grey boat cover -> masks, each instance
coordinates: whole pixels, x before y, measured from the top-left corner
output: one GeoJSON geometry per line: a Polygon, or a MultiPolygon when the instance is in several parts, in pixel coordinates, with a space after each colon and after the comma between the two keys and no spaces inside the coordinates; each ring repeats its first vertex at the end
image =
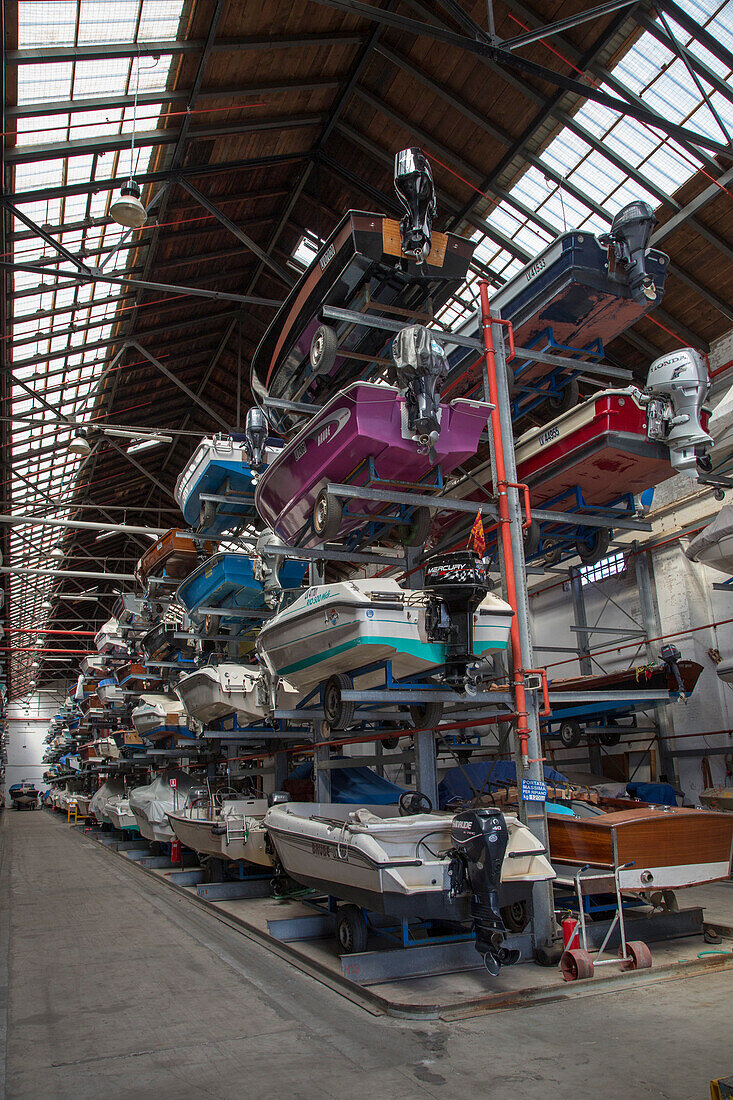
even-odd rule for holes
{"type": "Polygon", "coordinates": [[[193,777],[183,770],[174,769],[158,775],[152,783],[138,787],[130,792],[129,801],[131,810],[138,810],[150,824],[168,825],[166,814],[182,808],[185,804],[188,792],[193,784],[193,777]],[[171,779],[175,780],[175,787],[171,786],[171,779]]]}
{"type": "Polygon", "coordinates": [[[122,779],[118,778],[109,778],[97,791],[91,799],[89,809],[91,814],[95,816],[103,816],[108,802],[114,798],[119,798],[124,796],[124,784],[122,779]]]}
{"type": "Polygon", "coordinates": [[[724,505],[714,520],[703,529],[690,543],[685,552],[689,560],[705,562],[707,552],[726,537],[733,535],[733,505],[724,505]]]}

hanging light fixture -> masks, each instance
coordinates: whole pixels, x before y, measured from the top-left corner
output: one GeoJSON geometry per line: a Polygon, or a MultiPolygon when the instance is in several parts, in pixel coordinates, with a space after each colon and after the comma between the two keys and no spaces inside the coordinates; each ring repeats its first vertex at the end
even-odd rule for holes
{"type": "Polygon", "coordinates": [[[122,187],[119,193],[110,206],[110,215],[117,224],[129,228],[141,228],[147,220],[147,213],[141,201],[141,189],[132,176],[122,187]]]}
{"type": "Polygon", "coordinates": [[[73,454],[85,457],[91,453],[91,447],[88,441],[86,431],[82,428],[77,428],[71,438],[68,444],[68,451],[73,454]]]}
{"type": "Polygon", "coordinates": [[[129,229],[141,228],[147,220],[147,213],[141,201],[141,189],[134,177],[136,165],[135,160],[136,117],[139,86],[139,57],[136,66],[136,84],[134,97],[133,110],[130,169],[130,178],[122,187],[110,206],[110,215],[117,224],[129,229]]]}
{"type": "Polygon", "coordinates": [[[50,599],[45,599],[41,604],[41,608],[44,610],[53,610],[53,604],[50,599]]]}

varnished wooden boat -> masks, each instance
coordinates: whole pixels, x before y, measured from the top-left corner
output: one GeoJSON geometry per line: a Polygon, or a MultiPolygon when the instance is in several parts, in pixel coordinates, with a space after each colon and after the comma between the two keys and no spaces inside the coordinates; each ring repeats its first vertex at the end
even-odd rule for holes
{"type": "MultiPolygon", "coordinates": [[[[666,689],[672,691],[678,690],[677,682],[668,665],[662,663],[652,666],[640,666],[614,673],[583,676],[567,679],[550,681],[550,691],[628,691],[636,689],[666,689]]],[[[696,662],[687,660],[680,660],[677,664],[686,693],[691,694],[703,670],[703,666],[696,662]]]]}
{"type": "MultiPolygon", "coordinates": [[[[159,538],[138,561],[135,572],[139,583],[144,586],[150,576],[154,576],[181,582],[196,568],[199,558],[199,548],[193,538],[176,529],[171,529],[159,538]]],[[[210,556],[213,552],[213,543],[207,542],[199,547],[203,558],[210,556]]]]}
{"type": "Polygon", "coordinates": [[[573,803],[574,815],[554,812],[548,806],[548,819],[551,861],[557,870],[566,869],[573,873],[584,865],[611,872],[627,863],[633,865],[618,873],[622,888],[630,890],[674,889],[724,879],[730,875],[733,850],[733,815],[690,808],[654,807],[643,804],[636,808],[605,813],[598,807],[573,803]]]}
{"type": "Polygon", "coordinates": [[[709,787],[700,792],[699,799],[702,805],[711,809],[733,813],[733,787],[709,787]]]}

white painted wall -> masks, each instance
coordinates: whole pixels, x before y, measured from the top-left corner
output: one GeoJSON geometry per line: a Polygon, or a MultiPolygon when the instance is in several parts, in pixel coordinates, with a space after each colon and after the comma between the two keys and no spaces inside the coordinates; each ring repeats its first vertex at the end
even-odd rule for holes
{"type": "Polygon", "coordinates": [[[33,780],[40,791],[48,788],[41,779],[46,768],[41,761],[46,747],[44,741],[51,720],[64,698],[61,694],[51,690],[42,690],[22,701],[10,702],[7,707],[8,735],[6,776],[5,781],[6,805],[10,805],[9,790],[10,786],[25,779],[33,780]]]}

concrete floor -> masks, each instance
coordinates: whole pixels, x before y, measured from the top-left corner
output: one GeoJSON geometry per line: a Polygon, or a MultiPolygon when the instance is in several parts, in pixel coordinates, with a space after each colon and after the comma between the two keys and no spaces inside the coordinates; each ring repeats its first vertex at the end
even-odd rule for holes
{"type": "Polygon", "coordinates": [[[576,1001],[498,1012],[459,1022],[413,1023],[372,1015],[284,962],[44,812],[22,813],[9,810],[0,825],[0,1035],[7,1040],[0,1067],[7,1097],[131,1097],[312,1098],[391,1100],[512,1097],[572,1100],[600,1096],[698,1099],[707,1096],[709,1079],[733,1072],[732,972],[711,974],[618,993],[592,994],[576,1001]]]}

